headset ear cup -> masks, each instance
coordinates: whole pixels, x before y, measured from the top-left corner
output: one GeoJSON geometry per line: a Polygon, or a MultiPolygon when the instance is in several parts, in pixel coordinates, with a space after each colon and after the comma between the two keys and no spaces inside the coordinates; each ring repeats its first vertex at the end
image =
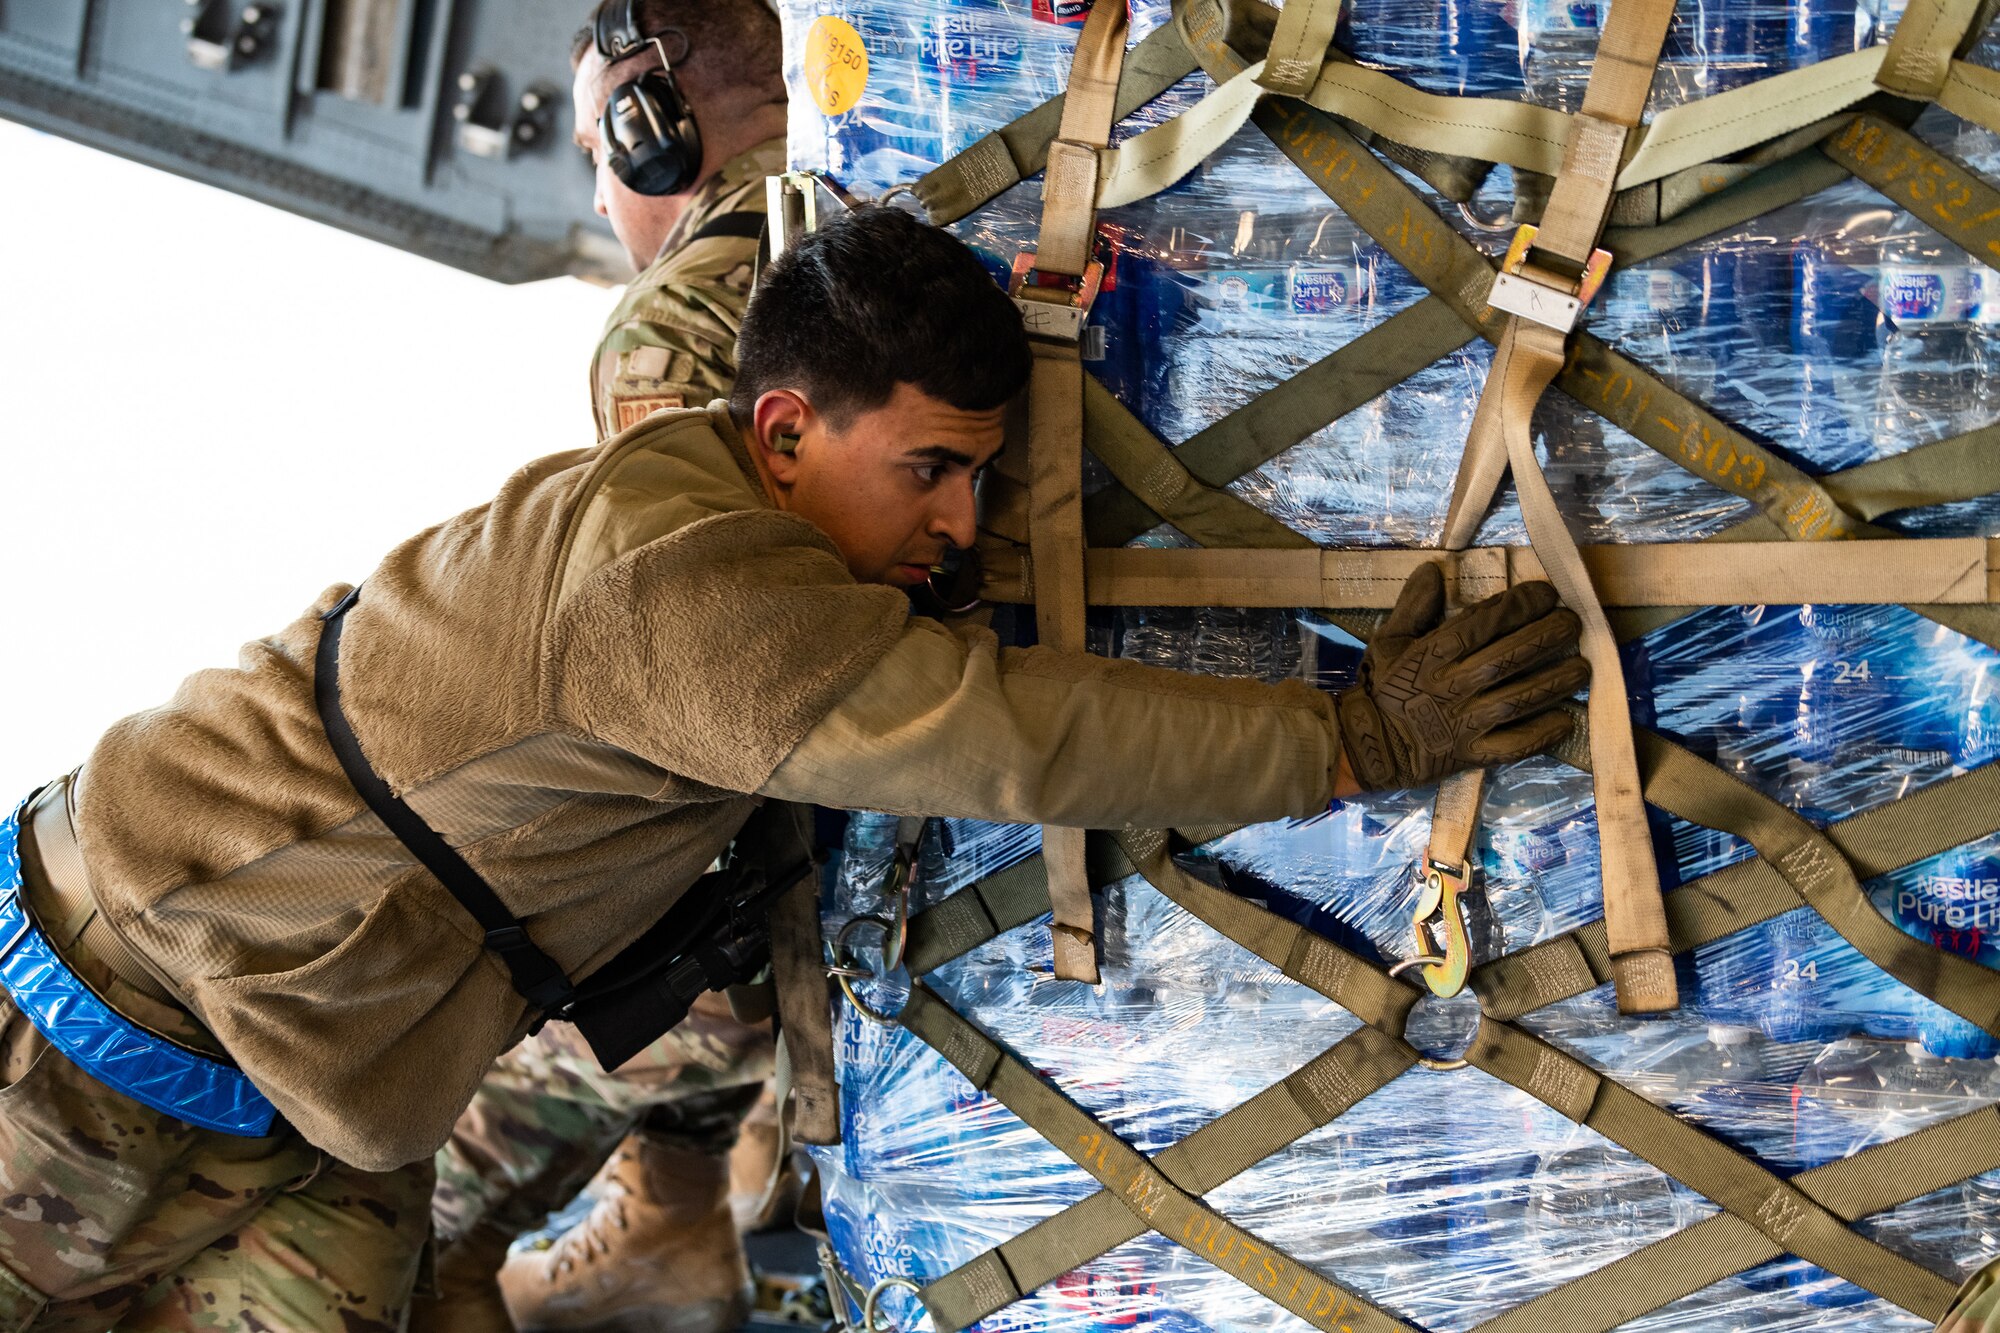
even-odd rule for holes
{"type": "Polygon", "coordinates": [[[701,164],[701,141],[694,118],[671,75],[657,69],[614,89],[607,101],[600,129],[608,166],[625,187],[644,196],[664,196],[681,192],[693,183],[701,164]]]}

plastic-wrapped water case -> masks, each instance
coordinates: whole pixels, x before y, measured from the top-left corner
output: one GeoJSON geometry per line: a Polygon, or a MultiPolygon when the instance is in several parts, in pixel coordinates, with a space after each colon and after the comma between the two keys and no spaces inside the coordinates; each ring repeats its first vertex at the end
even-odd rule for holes
{"type": "MultiPolygon", "coordinates": [[[[2000,419],[2000,277],[1867,185],[1850,180],[1729,231],[1615,271],[1583,324],[1605,342],[1814,475],[1867,463],[2000,419]]],[[[1717,1204],[1617,1144],[1480,1070],[1416,1069],[1202,1197],[1228,1220],[1423,1330],[1465,1330],[1719,1212],[1717,1204]]],[[[1804,907],[1679,956],[1682,1008],[1652,1021],[1621,1018],[1606,986],[1523,1016],[1517,1023],[1785,1178],[2000,1100],[2000,1043],[1886,974],[1804,907]]],[[[1633,717],[1823,828],[1973,772],[2000,753],[2000,652],[1899,606],[1709,607],[1624,646],[1633,717]]],[[[1086,367],[1165,443],[1177,444],[1415,302],[1426,290],[1252,127],[1168,190],[1100,215],[1113,258],[1083,341],[1086,367]]],[[[1280,1080],[1361,1026],[1347,1011],[1230,941],[1136,876],[1109,885],[1099,903],[1102,985],[1055,980],[1046,918],[1002,933],[930,975],[927,983],[965,1017],[1141,1152],[1155,1155],[1280,1080]]],[[[841,1005],[835,1023],[844,1141],[817,1154],[835,1257],[857,1281],[933,1280],[1097,1190],[1097,1181],[908,1032],[841,1005]]],[[[1088,0],[783,0],[793,165],[880,196],[1060,91],[1088,0]],[[866,49],[862,79],[823,77],[846,33],[866,49]]],[[[1435,546],[1490,355],[1477,338],[1233,483],[1232,492],[1327,547],[1435,546]]],[[[1185,870],[1369,958],[1407,957],[1432,793],[1412,790],[1347,800],[1316,820],[1245,828],[1180,856],[1185,870]]],[[[1562,0],[1348,0],[1336,44],[1428,91],[1577,105],[1608,4],[1562,0]]],[[[1590,776],[1540,758],[1493,772],[1483,806],[1469,916],[1477,960],[1552,939],[1602,917],[1590,776]]],[[[1259,1297],[1214,1257],[1146,1232],[982,1320],[981,1330],[1286,1330],[1309,1325],[1259,1297]]],[[[1551,486],[1580,542],[1690,541],[1724,529],[1752,511],[1575,402],[1551,393],[1537,415],[1551,486]]],[[[1885,40],[1901,14],[1895,0],[1681,0],[1652,96],[1653,111],[1885,40]]],[[[1092,614],[1092,651],[1195,671],[1339,685],[1354,673],[1359,643],[1315,611],[1125,607],[1092,614]]],[[[1783,1254],[1644,1315],[1631,1328],[1689,1330],[1919,1329],[1930,1323],[1805,1261],[1783,1254]]],[[[2000,834],[1868,879],[1880,915],[1924,943],[2000,968],[2000,834]]],[[[1857,1222],[1858,1232],[1952,1279],[2000,1255],[2000,1171],[1923,1194],[1857,1222]]],[[[913,909],[928,906],[1037,852],[1038,830],[945,822],[920,843],[913,909]]],[[[854,817],[828,927],[879,909],[898,821],[854,817]]],[[[1748,844],[1653,810],[1656,856],[1669,889],[1751,857],[1748,844]]],[[[1040,181],[1027,181],[953,226],[1000,274],[1036,233],[1040,181]]],[[[1915,536],[2000,536],[2000,502],[1989,496],[1886,514],[1883,525],[1915,536]]],[[[1926,142],[1982,170],[2000,165],[2000,140],[1931,109],[1913,127],[1926,142]]],[[[1439,211],[1491,257],[1513,185],[1501,167],[1466,207],[1439,211]]],[[[1462,1045],[1477,1013],[1470,995],[1418,1006],[1411,1038],[1435,1050],[1462,1045]]],[[[1119,126],[1114,141],[1187,110],[1214,87],[1197,72],[1119,126]]],[[[1510,488],[1481,529],[1481,544],[1527,543],[1510,488]]],[[[881,1311],[898,1330],[927,1326],[908,1290],[889,1289],[881,1311]]],[[[1170,20],[1167,0],[1133,0],[1133,39],[1170,20]]],[[[863,990],[893,1011],[894,984],[863,990]]],[[[1167,526],[1138,541],[1184,544],[1167,526]]]]}

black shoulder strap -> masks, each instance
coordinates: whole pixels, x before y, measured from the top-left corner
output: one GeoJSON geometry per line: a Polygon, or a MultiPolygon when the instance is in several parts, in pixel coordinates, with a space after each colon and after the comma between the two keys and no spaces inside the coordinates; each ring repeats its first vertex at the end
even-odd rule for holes
{"type": "Polygon", "coordinates": [[[330,743],[347,777],[366,803],[412,855],[434,875],[485,932],[484,946],[499,955],[509,970],[514,989],[547,1016],[568,1006],[575,993],[567,977],[535,944],[482,877],[388,786],[370,765],[340,705],[338,658],[345,613],[359,600],[358,587],[325,614],[315,662],[314,703],[330,743]]]}
{"type": "Polygon", "coordinates": [[[687,238],[685,244],[716,237],[731,237],[747,239],[758,239],[762,237],[767,219],[766,214],[759,212],[738,211],[722,214],[709,220],[687,238]]]}

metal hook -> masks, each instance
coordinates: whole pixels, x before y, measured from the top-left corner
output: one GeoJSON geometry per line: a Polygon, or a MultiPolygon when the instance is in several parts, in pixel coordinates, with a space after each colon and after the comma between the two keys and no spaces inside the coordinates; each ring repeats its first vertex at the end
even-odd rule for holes
{"type": "Polygon", "coordinates": [[[1441,998],[1451,998],[1464,989],[1470,968],[1470,943],[1462,897],[1471,884],[1472,872],[1469,861],[1454,865],[1431,860],[1424,868],[1422,888],[1412,918],[1416,948],[1427,956],[1442,956],[1439,964],[1425,968],[1424,979],[1432,993],[1441,998]]]}
{"type": "MultiPolygon", "coordinates": [[[[1421,966],[1430,967],[1443,966],[1445,959],[1432,955],[1417,955],[1394,964],[1387,970],[1390,977],[1399,977],[1402,972],[1421,966]]],[[[1441,1072],[1447,1072],[1470,1067],[1470,1061],[1462,1057],[1449,1060],[1442,1060],[1426,1055],[1419,1055],[1419,1061],[1424,1067],[1441,1072]]]]}
{"type": "Polygon", "coordinates": [[[897,1275],[881,1279],[869,1291],[863,1304],[862,1333],[897,1333],[893,1326],[886,1329],[879,1328],[875,1321],[881,1295],[893,1288],[903,1288],[915,1293],[921,1293],[921,1285],[912,1279],[904,1276],[897,1275]]]}
{"type": "Polygon", "coordinates": [[[863,915],[850,919],[837,934],[834,945],[834,965],[828,969],[829,974],[835,977],[849,1003],[867,1019],[886,1026],[897,1025],[897,1018],[875,1009],[861,999],[854,986],[855,981],[861,979],[879,979],[881,974],[856,968],[849,946],[849,936],[858,926],[873,925],[884,931],[885,940],[894,932],[891,922],[881,916],[863,915]]]}
{"type": "Polygon", "coordinates": [[[1489,221],[1480,217],[1472,208],[1470,202],[1461,202],[1457,206],[1462,216],[1470,225],[1479,230],[1491,233],[1502,233],[1511,231],[1515,228],[1510,214],[1489,221]]]}
{"type": "Polygon", "coordinates": [[[909,892],[913,878],[912,854],[908,849],[899,847],[892,861],[884,892],[893,913],[884,923],[883,968],[887,973],[901,966],[908,941],[909,892]]]}

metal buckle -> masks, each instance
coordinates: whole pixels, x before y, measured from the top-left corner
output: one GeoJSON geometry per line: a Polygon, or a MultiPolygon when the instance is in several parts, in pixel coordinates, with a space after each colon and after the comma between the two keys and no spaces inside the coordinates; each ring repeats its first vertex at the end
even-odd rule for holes
{"type": "Polygon", "coordinates": [[[1573,329],[1580,313],[1601,288],[1611,262],[1611,254],[1602,248],[1594,249],[1574,292],[1568,292],[1521,274],[1527,255],[1539,230],[1533,224],[1522,224],[1515,234],[1487,297],[1487,305],[1564,333],[1573,329]]]}
{"type": "Polygon", "coordinates": [[[1470,968],[1470,945],[1461,896],[1472,880],[1470,861],[1452,865],[1430,860],[1424,874],[1424,883],[1413,916],[1413,927],[1418,954],[1426,959],[1423,977],[1431,993],[1440,998],[1452,998],[1464,989],[1470,968]]]}
{"type": "Polygon", "coordinates": [[[1088,313],[1102,287],[1104,275],[1103,262],[1094,259],[1088,262],[1081,277],[1050,277],[1036,272],[1037,251],[1024,250],[1015,257],[1008,292],[1022,312],[1024,327],[1029,335],[1069,342],[1078,342],[1088,313]]]}

